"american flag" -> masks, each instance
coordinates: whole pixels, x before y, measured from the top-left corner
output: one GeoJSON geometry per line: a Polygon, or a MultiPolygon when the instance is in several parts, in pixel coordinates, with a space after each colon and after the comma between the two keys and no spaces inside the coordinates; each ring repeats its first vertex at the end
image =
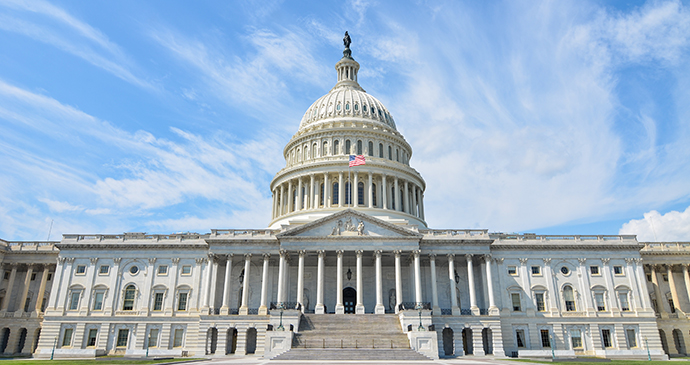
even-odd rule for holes
{"type": "Polygon", "coordinates": [[[349,158],[349,167],[357,166],[366,164],[364,155],[350,155],[349,158]]]}

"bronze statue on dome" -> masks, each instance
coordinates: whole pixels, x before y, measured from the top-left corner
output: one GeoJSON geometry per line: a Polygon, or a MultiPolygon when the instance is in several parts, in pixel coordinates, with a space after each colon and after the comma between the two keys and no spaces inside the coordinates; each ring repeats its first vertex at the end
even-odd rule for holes
{"type": "Polygon", "coordinates": [[[347,31],[346,30],[343,40],[345,48],[344,52],[343,50],[343,55],[344,57],[352,59],[351,54],[350,46],[351,42],[351,39],[347,31]]]}

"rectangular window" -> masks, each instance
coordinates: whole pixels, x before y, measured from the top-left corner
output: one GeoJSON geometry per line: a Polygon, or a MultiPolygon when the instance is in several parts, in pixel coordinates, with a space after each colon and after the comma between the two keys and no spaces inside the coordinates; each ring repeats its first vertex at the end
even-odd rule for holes
{"type": "Polygon", "coordinates": [[[81,292],[79,291],[75,291],[71,292],[70,297],[69,310],[78,310],[79,301],[81,292]]]}
{"type": "Polygon", "coordinates": [[[158,275],[167,275],[168,270],[168,266],[166,265],[160,265],[158,268],[158,275]]]}
{"type": "Polygon", "coordinates": [[[31,297],[27,297],[25,301],[24,310],[24,312],[28,312],[30,311],[31,297]]]}
{"type": "Polygon", "coordinates": [[[102,308],[103,304],[104,294],[103,292],[96,292],[94,295],[93,310],[96,311],[100,311],[104,308],[102,308]]]}
{"type": "Polygon", "coordinates": [[[8,280],[10,276],[10,271],[5,271],[4,274],[4,280],[8,280]]]}
{"type": "Polygon", "coordinates": [[[66,347],[71,346],[71,342],[72,338],[73,330],[72,328],[66,328],[64,331],[63,336],[62,347],[66,347]]]}
{"type": "Polygon", "coordinates": [[[629,348],[636,348],[637,344],[636,333],[634,329],[627,329],[626,332],[626,340],[629,348]]]}
{"type": "Polygon", "coordinates": [[[87,346],[92,347],[96,345],[96,344],[98,329],[94,328],[93,328],[89,330],[87,340],[87,346]]]}
{"type": "Polygon", "coordinates": [[[539,266],[531,266],[531,271],[532,275],[541,275],[541,267],[539,266]]]}
{"type": "Polygon", "coordinates": [[[590,266],[590,271],[591,275],[600,275],[599,268],[599,266],[590,266]]]}
{"type": "Polygon", "coordinates": [[[619,293],[619,299],[622,311],[630,311],[629,301],[628,300],[628,296],[627,292],[623,293],[619,293]]]}
{"type": "Polygon", "coordinates": [[[615,265],[617,266],[613,266],[614,274],[617,275],[624,275],[622,266],[615,265]]]}
{"type": "Polygon", "coordinates": [[[512,293],[511,296],[512,303],[513,307],[513,311],[519,312],[521,309],[520,294],[518,293],[512,293]]]}
{"type": "Polygon", "coordinates": [[[582,344],[581,331],[578,329],[575,329],[571,330],[571,338],[572,348],[575,349],[580,349],[582,348],[582,344]]]}
{"type": "Polygon", "coordinates": [[[647,280],[647,281],[651,282],[652,280],[651,274],[646,274],[647,280]]]}
{"type": "Polygon", "coordinates": [[[182,311],[186,311],[187,303],[187,297],[188,293],[179,293],[178,307],[177,310],[182,311]]]}
{"type": "Polygon", "coordinates": [[[604,294],[602,293],[595,293],[595,300],[597,308],[597,311],[606,311],[605,301],[604,300],[604,294]]]}
{"type": "Polygon", "coordinates": [[[604,348],[608,348],[612,347],[611,338],[611,334],[609,329],[602,329],[602,333],[601,331],[602,337],[602,341],[604,348]]]}
{"type": "Polygon", "coordinates": [[[668,275],[666,274],[662,274],[662,278],[664,282],[668,282],[668,275]]]}
{"type": "Polygon", "coordinates": [[[157,347],[158,342],[158,338],[159,330],[157,329],[150,329],[148,340],[148,344],[146,345],[150,348],[153,347],[157,347]]]}
{"type": "Polygon", "coordinates": [[[672,298],[669,298],[668,301],[669,306],[671,313],[676,313],[676,309],[672,298]]]}
{"type": "Polygon", "coordinates": [[[550,335],[549,330],[542,329],[540,332],[541,338],[542,347],[546,348],[550,348],[551,347],[550,340],[550,335]]]}
{"type": "Polygon", "coordinates": [[[659,313],[658,307],[656,299],[651,299],[652,305],[653,308],[656,313],[659,313]]]}
{"type": "Polygon", "coordinates": [[[545,310],[545,304],[544,297],[544,293],[535,293],[535,295],[537,311],[542,312],[546,311],[545,310]]]}
{"type": "Polygon", "coordinates": [[[508,266],[508,274],[514,276],[518,275],[517,274],[517,267],[515,266],[508,266]]]}
{"type": "Polygon", "coordinates": [[[52,275],[53,277],[52,273],[48,273],[47,280],[47,281],[51,281],[52,279],[52,275]]]}
{"type": "Polygon", "coordinates": [[[162,311],[164,293],[162,293],[158,292],[160,293],[155,293],[154,298],[154,303],[153,310],[156,311],[162,311]]]}
{"type": "Polygon", "coordinates": [[[181,347],[183,342],[184,329],[178,328],[174,330],[174,336],[173,347],[181,347]]]}
{"type": "Polygon", "coordinates": [[[525,346],[525,335],[524,330],[516,330],[516,337],[517,347],[520,348],[524,348],[525,346]]]}
{"type": "Polygon", "coordinates": [[[109,272],[109,266],[107,265],[101,265],[99,268],[99,274],[104,275],[108,274],[109,272]]]}
{"type": "Polygon", "coordinates": [[[36,277],[36,273],[32,273],[31,277],[31,281],[35,281],[36,277]]]}
{"type": "Polygon", "coordinates": [[[78,265],[76,269],[76,274],[85,274],[86,270],[86,266],[84,265],[78,265]]]}
{"type": "Polygon", "coordinates": [[[191,265],[186,265],[182,266],[181,274],[184,275],[191,275],[191,271],[192,271],[191,265]]]}
{"type": "Polygon", "coordinates": [[[129,330],[127,329],[120,329],[118,332],[117,342],[116,346],[119,347],[125,347],[127,346],[129,330]]]}

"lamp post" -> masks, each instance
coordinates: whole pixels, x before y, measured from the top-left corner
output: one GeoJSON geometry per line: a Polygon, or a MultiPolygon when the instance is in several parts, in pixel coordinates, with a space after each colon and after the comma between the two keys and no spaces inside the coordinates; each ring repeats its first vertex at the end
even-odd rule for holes
{"type": "Polygon", "coordinates": [[[284,331],[283,321],[284,303],[282,302],[279,303],[280,315],[280,322],[278,328],[277,326],[277,330],[282,331],[284,331]]]}
{"type": "Polygon", "coordinates": [[[58,337],[56,336],[54,340],[54,346],[53,344],[50,360],[53,360],[54,356],[54,354],[55,350],[58,337]]]}
{"type": "Polygon", "coordinates": [[[651,355],[649,349],[648,343],[648,339],[646,335],[644,338],[647,351],[648,357],[648,361],[651,361],[651,355]]]}
{"type": "Polygon", "coordinates": [[[424,331],[424,327],[422,323],[422,309],[423,307],[421,303],[417,303],[416,307],[417,307],[419,315],[419,322],[418,331],[424,331]]]}

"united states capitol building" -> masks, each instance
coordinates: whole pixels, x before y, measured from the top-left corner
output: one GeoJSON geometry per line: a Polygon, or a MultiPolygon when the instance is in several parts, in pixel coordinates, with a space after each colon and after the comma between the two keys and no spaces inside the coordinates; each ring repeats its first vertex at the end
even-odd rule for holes
{"type": "Polygon", "coordinates": [[[307,109],[296,133],[283,150],[286,163],[269,185],[274,200],[267,229],[213,229],[207,234],[65,234],[59,242],[20,242],[0,240],[3,279],[0,285],[0,351],[6,355],[32,355],[36,357],[91,357],[109,354],[161,356],[258,356],[287,359],[312,358],[340,350],[374,355],[378,350],[389,356],[433,358],[472,356],[662,358],[686,353],[686,337],[690,336],[690,242],[640,243],[635,236],[557,236],[493,233],[485,229],[431,229],[425,220],[425,179],[409,164],[413,149],[398,131],[390,111],[358,84],[359,64],[352,58],[347,35],[344,56],[336,64],[337,84],[307,109]],[[364,165],[349,167],[350,155],[364,155],[364,165]]]}

